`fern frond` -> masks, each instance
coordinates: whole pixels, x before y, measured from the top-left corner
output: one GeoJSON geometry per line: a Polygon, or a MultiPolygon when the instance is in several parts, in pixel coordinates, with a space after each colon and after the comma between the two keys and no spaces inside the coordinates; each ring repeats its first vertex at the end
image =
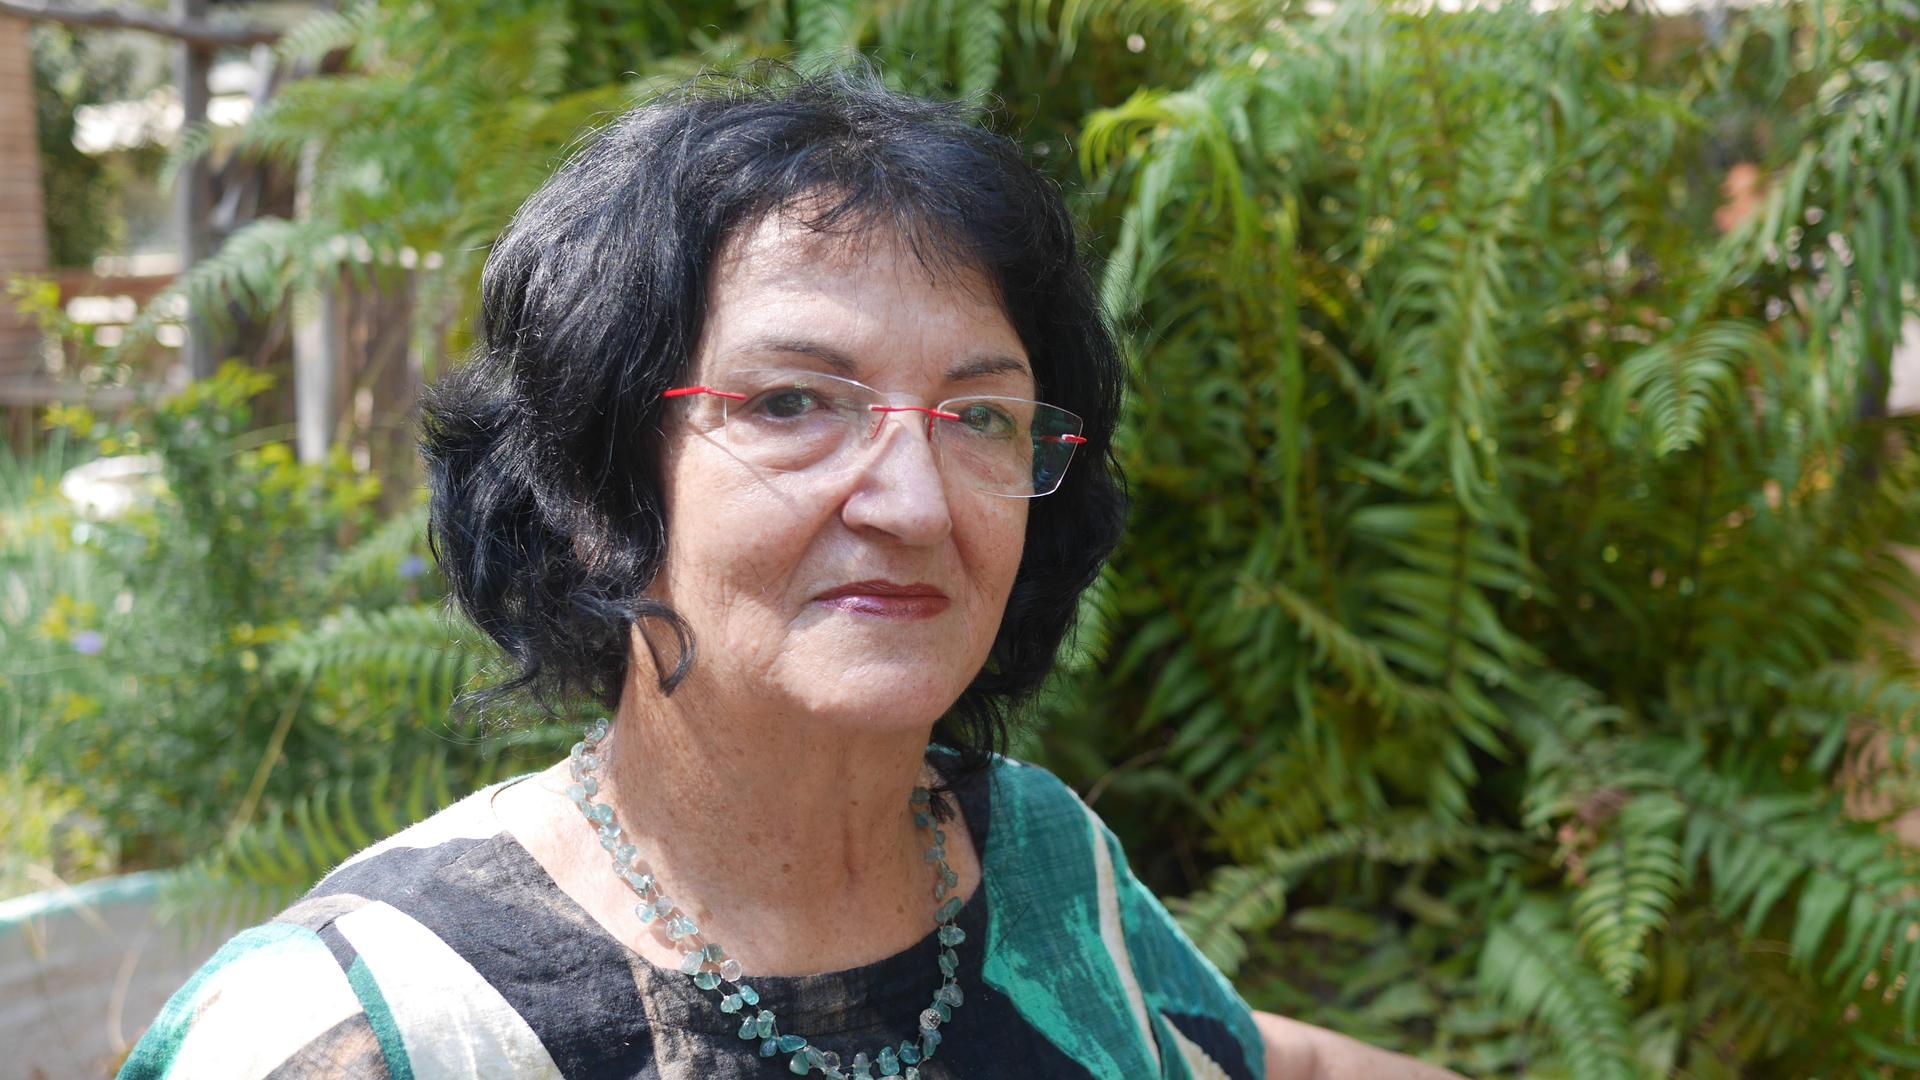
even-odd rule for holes
{"type": "Polygon", "coordinates": [[[373,25],[378,6],[371,0],[359,0],[340,11],[320,10],[309,13],[303,20],[286,31],[275,43],[275,55],[285,64],[316,63],[329,53],[353,45],[373,25]]]}
{"type": "Polygon", "coordinates": [[[1582,946],[1616,994],[1626,995],[1648,964],[1645,950],[1649,937],[1663,928],[1688,875],[1680,857],[1678,830],[1683,814],[1680,804],[1667,795],[1649,794],[1629,800],[1602,833],[1583,866],[1585,880],[1573,899],[1571,913],[1582,946]]]}
{"type": "Polygon", "coordinates": [[[1604,415],[1615,436],[1626,443],[1633,432],[1644,428],[1651,451],[1656,457],[1684,451],[1698,444],[1707,432],[1712,413],[1745,406],[1739,394],[1741,373],[1751,364],[1774,361],[1777,352],[1760,326],[1744,320],[1720,320],[1689,329],[1679,340],[1662,342],[1629,357],[1611,377],[1609,403],[1604,415]]]}
{"type": "Polygon", "coordinates": [[[431,569],[426,540],[427,507],[419,503],[394,515],[336,558],[327,570],[323,586],[326,593],[335,597],[362,596],[390,588],[405,577],[427,574],[431,569]]]}
{"type": "Polygon", "coordinates": [[[359,781],[349,779],[321,784],[281,812],[252,823],[215,852],[170,873],[157,905],[163,921],[184,923],[190,932],[204,933],[259,921],[292,903],[324,875],[354,853],[453,802],[456,794],[491,782],[499,761],[484,757],[474,764],[454,765],[442,750],[417,757],[403,776],[383,770],[359,781]]]}
{"type": "Polygon", "coordinates": [[[1578,961],[1579,944],[1560,921],[1555,903],[1531,896],[1510,916],[1491,927],[1480,955],[1478,975],[1485,989],[1520,1017],[1537,1020],[1552,1037],[1569,1072],[1577,1080],[1636,1080],[1626,1011],[1601,977],[1578,961]]]}
{"type": "Polygon", "coordinates": [[[1674,791],[1688,810],[1682,848],[1684,862],[1703,860],[1715,900],[1728,914],[1743,915],[1748,935],[1761,933],[1775,908],[1786,900],[1791,910],[1788,937],[1795,959],[1824,981],[1851,990],[1873,973],[1890,984],[1902,978],[1901,1001],[1905,1025],[1913,1028],[1920,1004],[1920,948],[1920,860],[1896,849],[1892,839],[1873,828],[1846,821],[1826,794],[1746,794],[1736,779],[1692,768],[1676,775],[1674,791]]]}
{"type": "Polygon", "coordinates": [[[860,21],[857,5],[848,0],[790,0],[795,12],[793,19],[793,41],[802,64],[817,63],[843,53],[857,45],[860,21]]]}
{"type": "Polygon", "coordinates": [[[1332,861],[1357,857],[1398,865],[1429,863],[1452,854],[1510,846],[1515,841],[1511,834],[1424,816],[1406,815],[1374,824],[1346,826],[1319,834],[1298,847],[1273,849],[1256,862],[1221,867],[1212,872],[1204,889],[1185,898],[1168,901],[1168,907],[1201,952],[1230,976],[1247,956],[1246,936],[1264,931],[1276,923],[1285,912],[1287,890],[1305,873],[1332,861]]]}
{"type": "Polygon", "coordinates": [[[426,603],[378,611],[342,610],[278,646],[269,665],[270,669],[317,679],[321,687],[344,687],[363,681],[382,691],[403,695],[422,717],[443,716],[452,702],[493,655],[478,634],[452,618],[443,604],[426,603]]]}
{"type": "Polygon", "coordinates": [[[957,88],[964,98],[991,90],[1000,80],[1004,51],[1007,47],[1008,25],[1005,13],[1008,0],[971,0],[960,5],[959,17],[954,26],[957,88]]]}
{"type": "Polygon", "coordinates": [[[170,189],[178,182],[180,172],[206,155],[211,147],[217,134],[216,126],[209,121],[203,120],[181,126],[156,177],[156,184],[163,190],[170,189]]]}

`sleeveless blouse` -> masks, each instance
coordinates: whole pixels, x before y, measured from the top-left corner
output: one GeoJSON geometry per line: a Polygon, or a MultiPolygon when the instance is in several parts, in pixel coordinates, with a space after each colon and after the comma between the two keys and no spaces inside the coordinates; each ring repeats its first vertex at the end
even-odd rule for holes
{"type": "MultiPolygon", "coordinates": [[[[760,1057],[758,1040],[739,1039],[740,1016],[722,1012],[718,992],[700,990],[683,973],[659,967],[607,934],[506,830],[491,808],[491,796],[511,779],[489,786],[347,860],[285,912],[232,938],[172,997],[130,1055],[121,1079],[296,1077],[414,1078],[535,1077],[737,1080],[789,1076],[789,1054],[760,1057]]],[[[1130,871],[1115,836],[1073,790],[1043,768],[998,755],[956,790],[982,864],[982,880],[954,921],[964,932],[958,977],[965,1001],[940,1029],[944,1041],[917,1067],[923,1080],[1151,1080],[1264,1080],[1263,1048],[1248,1006],[1130,871]]],[[[785,1030],[850,1060],[917,1035],[918,1016],[941,984],[936,936],[932,933],[903,952],[858,968],[807,976],[745,978],[785,1030]]],[[[952,751],[935,745],[928,759],[938,769],[952,751]]]]}

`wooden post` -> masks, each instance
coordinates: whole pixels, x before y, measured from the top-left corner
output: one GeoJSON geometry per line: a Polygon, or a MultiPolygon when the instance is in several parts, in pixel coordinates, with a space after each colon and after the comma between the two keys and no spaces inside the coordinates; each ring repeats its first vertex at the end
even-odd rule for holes
{"type": "MultiPolygon", "coordinates": [[[[42,183],[39,160],[28,27],[24,20],[0,15],[0,282],[15,274],[41,273],[47,270],[49,255],[44,225],[42,183]]],[[[42,338],[39,328],[17,314],[11,302],[0,291],[0,387],[24,383],[38,371],[42,338]]],[[[34,409],[21,403],[0,403],[6,439],[18,451],[24,451],[34,439],[34,409]]]]}
{"type": "MultiPolygon", "coordinates": [[[[203,157],[182,168],[176,181],[174,210],[180,245],[181,269],[183,275],[211,253],[209,171],[203,157]]],[[[208,78],[211,66],[211,51],[203,45],[181,38],[175,46],[175,79],[182,107],[181,133],[206,120],[210,91],[208,78]]],[[[217,351],[207,322],[190,312],[187,317],[183,357],[189,376],[196,380],[208,377],[215,371],[217,351]]],[[[205,22],[208,0],[170,0],[170,15],[182,22],[205,22]]]]}
{"type": "MultiPolygon", "coordinates": [[[[325,460],[340,413],[338,400],[341,393],[339,306],[336,287],[325,285],[317,289],[298,293],[293,301],[294,332],[293,336],[296,442],[299,459],[309,464],[325,460]]],[[[317,157],[316,147],[310,146],[303,152],[298,166],[295,200],[295,217],[304,220],[308,215],[317,157]]]]}

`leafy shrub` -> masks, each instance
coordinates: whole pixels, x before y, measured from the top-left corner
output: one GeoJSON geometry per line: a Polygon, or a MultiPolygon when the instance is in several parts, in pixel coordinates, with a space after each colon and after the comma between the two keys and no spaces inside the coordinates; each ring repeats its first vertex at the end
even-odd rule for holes
{"type": "Polygon", "coordinates": [[[1463,1068],[1542,1075],[1808,1075],[1912,1066],[1920,1002],[1920,860],[1842,799],[1849,742],[1885,739],[1878,779],[1913,792],[1916,662],[1893,643],[1911,639],[1917,582],[1895,546],[1920,543],[1920,424],[1884,415],[1887,359],[1920,264],[1912,191],[1920,180],[1920,51],[1891,12],[1857,4],[1839,21],[1814,8],[1765,9],[1675,67],[1649,68],[1642,19],[1573,10],[1538,16],[1519,7],[1424,18],[1352,6],[1235,49],[1184,87],[1148,91],[1090,118],[1082,155],[1118,215],[1106,293],[1139,330],[1128,463],[1139,502],[1129,542],[1088,613],[1096,643],[1055,705],[1071,761],[1151,761],[1128,776],[1137,836],[1156,814],[1228,864],[1180,906],[1188,926],[1219,962],[1303,1014],[1416,1049],[1439,1043],[1463,1068]],[[1774,183],[1757,213],[1723,238],[1711,226],[1716,96],[1768,110],[1774,183]],[[1359,962],[1386,963],[1411,982],[1342,976],[1359,962]]]}
{"type": "MultiPolygon", "coordinates": [[[[379,676],[380,660],[455,640],[459,630],[437,614],[442,587],[426,556],[419,508],[382,524],[371,516],[378,482],[354,471],[343,453],[319,466],[299,464],[286,444],[248,428],[250,400],[268,387],[264,376],[232,365],[109,430],[83,410],[63,409],[54,419],[107,455],[145,454],[161,464],[150,498],[103,520],[90,520],[42,480],[15,505],[0,558],[17,611],[9,612],[7,705],[14,721],[9,760],[37,783],[75,793],[122,866],[168,866],[215,850],[258,816],[270,827],[316,785],[412,765],[478,733],[443,719],[453,690],[476,672],[459,661],[425,665],[438,675],[421,684],[379,676]],[[351,673],[332,680],[342,655],[355,661],[351,673]],[[370,620],[358,613],[364,605],[386,612],[370,620]]],[[[432,783],[460,785],[497,763],[491,751],[447,764],[432,783]]]]}

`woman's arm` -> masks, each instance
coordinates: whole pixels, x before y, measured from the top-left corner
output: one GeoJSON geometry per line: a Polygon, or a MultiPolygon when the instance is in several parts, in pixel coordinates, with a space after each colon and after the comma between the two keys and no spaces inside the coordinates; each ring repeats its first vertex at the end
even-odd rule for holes
{"type": "Polygon", "coordinates": [[[1450,1080],[1460,1080],[1456,1074],[1405,1056],[1381,1050],[1329,1030],[1257,1010],[1253,1014],[1265,1047],[1267,1080],[1450,1080]]]}

